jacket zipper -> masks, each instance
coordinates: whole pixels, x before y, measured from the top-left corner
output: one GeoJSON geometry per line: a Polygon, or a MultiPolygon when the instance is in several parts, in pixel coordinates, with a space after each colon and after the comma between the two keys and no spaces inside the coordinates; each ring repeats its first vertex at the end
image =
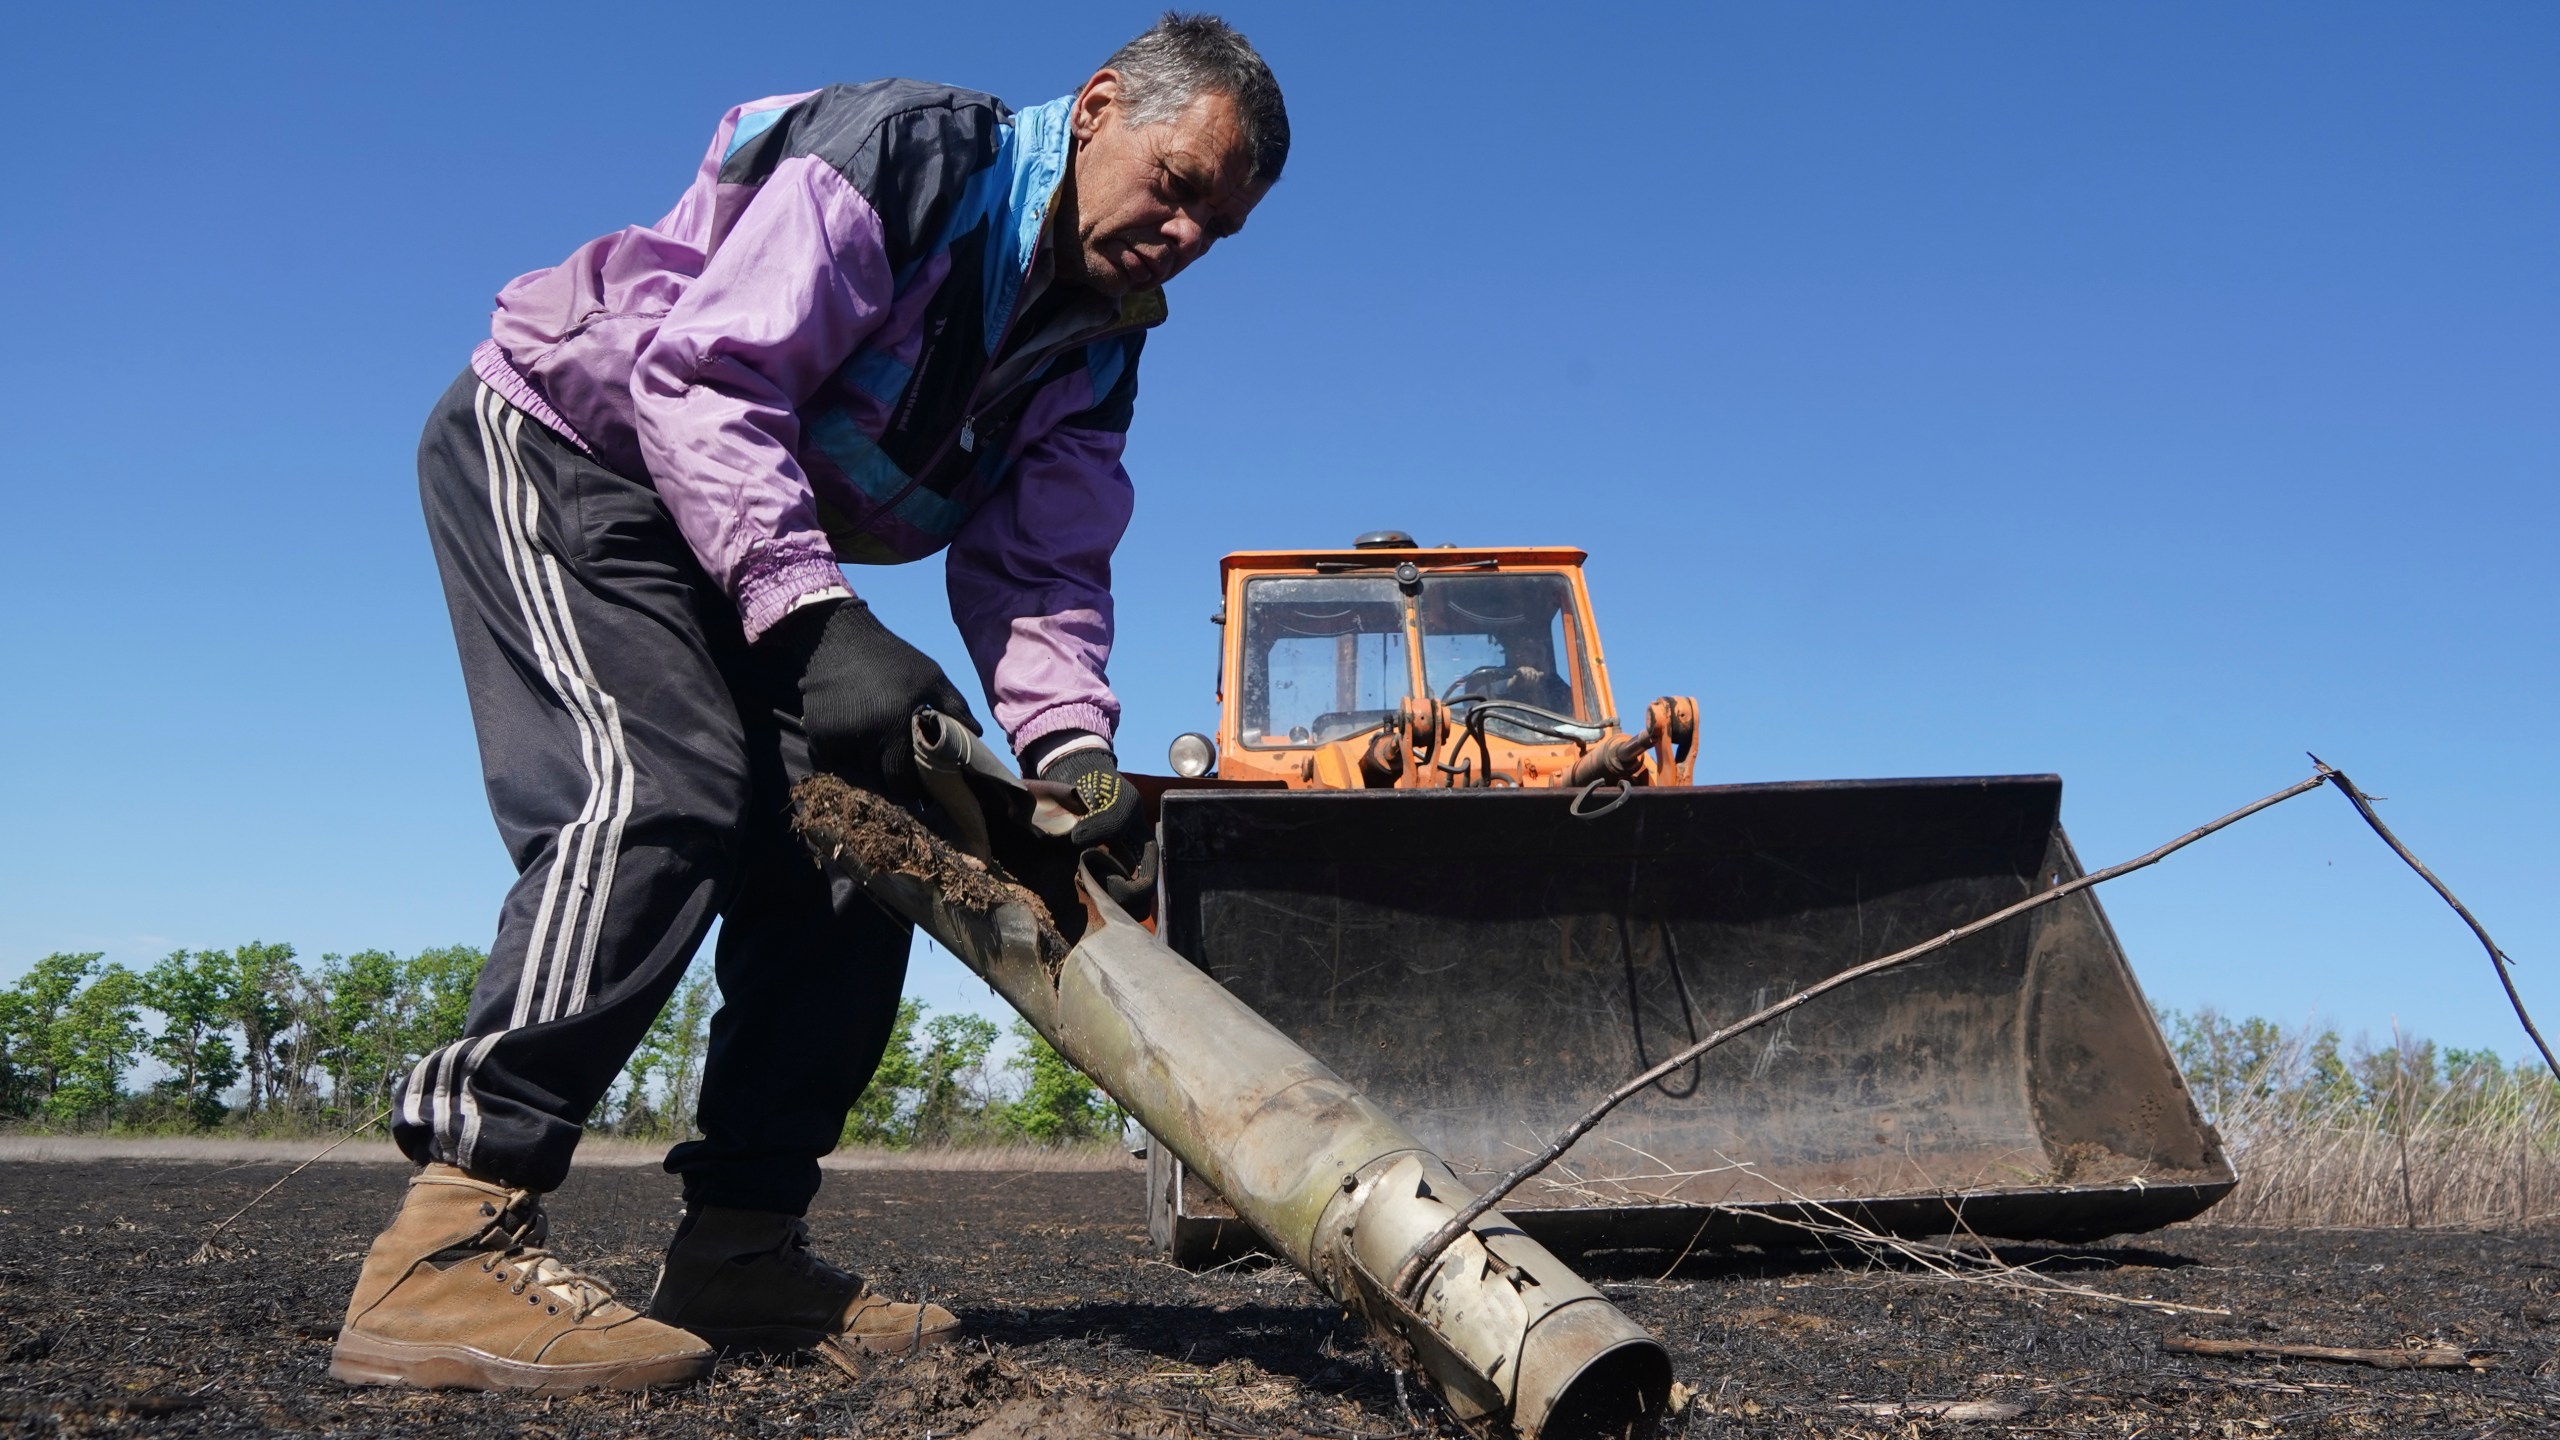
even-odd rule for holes
{"type": "MultiPolygon", "coordinates": [[[[924,477],[934,472],[956,442],[964,453],[974,453],[976,441],[975,422],[985,412],[979,388],[997,364],[1026,305],[1019,287],[998,338],[972,385],[970,397],[964,405],[964,419],[956,436],[947,436],[913,477],[887,500],[870,510],[871,517],[893,510],[921,486],[924,477]]],[[[1105,328],[1070,343],[1085,346],[1098,340],[1146,328],[1142,325],[1125,325],[1105,328]]],[[[1049,360],[1070,347],[1063,341],[1026,370],[1026,377],[1036,377],[1049,360]]],[[[1002,401],[1032,382],[1028,378],[995,399],[1002,401]]],[[[1038,263],[1037,251],[1024,273],[1025,282],[1038,263]]],[[[1054,206],[1056,197],[1053,192],[1049,203],[1054,206]]],[[[862,530],[870,529],[867,518],[862,530]]]]}
{"type": "MultiPolygon", "coordinates": [[[[964,453],[974,453],[976,419],[987,412],[977,388],[997,362],[992,356],[973,387],[960,429],[955,437],[946,437],[914,477],[869,512],[874,517],[893,510],[922,485],[924,477],[934,472],[956,442],[964,453]]],[[[1055,345],[1025,372],[1028,377],[988,403],[997,403],[1033,386],[1042,368],[1057,355],[1075,347],[1147,328],[1143,325],[1109,326],[1084,336],[1055,345]]],[[[1001,356],[1002,339],[1010,337],[1014,316],[1009,316],[996,353],[1001,356]]],[[[870,530],[867,520],[861,529],[870,530]]]]}

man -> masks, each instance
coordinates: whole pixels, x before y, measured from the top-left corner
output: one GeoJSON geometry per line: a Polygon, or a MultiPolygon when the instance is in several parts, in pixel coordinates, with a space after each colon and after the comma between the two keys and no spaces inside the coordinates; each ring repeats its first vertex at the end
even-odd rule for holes
{"type": "Polygon", "coordinates": [[[842,1344],[890,1354],[954,1338],[958,1322],[939,1306],[890,1303],[810,1253],[803,1217],[845,1116],[880,1060],[903,984],[907,929],[810,862],[787,829],[787,786],[820,767],[899,794],[913,785],[906,724],[921,703],[976,723],[936,663],[885,629],[846,585],[838,561],[897,563],[944,551],[952,607],[999,725],[1029,772],[1073,785],[1086,803],[1079,842],[1108,840],[1136,817],[1111,751],[1109,559],[1131,513],[1121,454],[1144,332],[1165,316],[1160,286],[1244,223],[1287,157],[1286,111],[1269,70],[1243,37],[1213,17],[1169,14],[1067,97],[1017,114],[985,94],[896,80],[756,101],[726,115],[691,187],[664,220],[606,236],[500,292],[491,335],[431,419],[420,451],[421,492],[455,627],[495,818],[519,868],[463,1039],[424,1058],[401,1087],[394,1135],[422,1172],[366,1258],[331,1369],[351,1382],[552,1389],[675,1383],[706,1372],[716,1347],[842,1344]],[[563,1181],[580,1128],[666,1001],[715,915],[719,990],[694,1140],[668,1155],[688,1205],[644,1316],[548,1251],[539,1197],[563,1181]]]}

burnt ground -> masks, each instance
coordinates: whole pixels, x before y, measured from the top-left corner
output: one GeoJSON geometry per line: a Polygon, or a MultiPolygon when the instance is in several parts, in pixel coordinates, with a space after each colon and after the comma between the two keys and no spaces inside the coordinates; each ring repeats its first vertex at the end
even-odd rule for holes
{"type": "MultiPolygon", "coordinates": [[[[207,1229],[286,1167],[112,1161],[0,1164],[0,1435],[819,1436],[1363,1436],[1457,1433],[1415,1390],[1411,1413],[1360,1329],[1285,1268],[1186,1274],[1147,1254],[1135,1173],[832,1171],[811,1221],[823,1250],[864,1267],[883,1290],[946,1300],[976,1327],[966,1350],[853,1378],[813,1358],[726,1360],[710,1381],[678,1392],[533,1400],[344,1388],[325,1378],[330,1339],[370,1234],[397,1201],[401,1172],[373,1165],[315,1165],[235,1224],[216,1263],[182,1265],[207,1229]]],[[[2231,1309],[2229,1318],[2159,1314],[2093,1300],[2008,1293],[1810,1253],[1584,1256],[1582,1268],[1668,1343],[1697,1400],[1671,1429],[1686,1436],[2145,1435],[2560,1435],[2560,1247],[2550,1232],[2262,1231],[2184,1227],[2114,1244],[2010,1251],[2071,1282],[2109,1293],[2231,1309]],[[2490,1355],[2485,1371],[2413,1371],[2164,1355],[2157,1341],[2171,1333],[2355,1346],[2436,1342],[2490,1355]],[[1863,1406],[1991,1400],[2028,1407],[2005,1423],[1876,1417],[1863,1406]]],[[[644,1168],[580,1172],[551,1203],[559,1246],[630,1295],[644,1295],[677,1207],[671,1179],[644,1168]]]]}

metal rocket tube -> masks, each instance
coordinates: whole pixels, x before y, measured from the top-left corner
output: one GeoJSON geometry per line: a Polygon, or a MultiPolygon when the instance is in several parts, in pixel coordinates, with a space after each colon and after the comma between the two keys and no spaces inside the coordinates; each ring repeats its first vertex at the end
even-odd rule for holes
{"type": "MultiPolygon", "coordinates": [[[[1427,1270],[1410,1303],[1391,1292],[1387,1278],[1472,1195],[1443,1162],[1353,1087],[1125,914],[1084,859],[1074,869],[1082,931],[1069,945],[1026,891],[989,884],[990,873],[882,802],[862,826],[847,825],[840,797],[857,793],[824,776],[801,791],[801,828],[821,855],[959,957],[1163,1144],[1215,1187],[1277,1252],[1366,1319],[1389,1352],[1423,1372],[1460,1419],[1485,1430],[1506,1427],[1527,1438],[1622,1434],[1664,1415],[1672,1379],[1665,1349],[1551,1253],[1491,1211],[1427,1270]],[[881,839],[902,819],[913,831],[881,839]],[[958,884],[946,866],[972,867],[958,884]]],[[[919,724],[919,757],[939,806],[969,805],[953,827],[972,841],[989,832],[977,795],[993,792],[1016,813],[995,822],[1059,829],[1055,801],[1025,788],[963,731],[926,715],[919,724]]]]}

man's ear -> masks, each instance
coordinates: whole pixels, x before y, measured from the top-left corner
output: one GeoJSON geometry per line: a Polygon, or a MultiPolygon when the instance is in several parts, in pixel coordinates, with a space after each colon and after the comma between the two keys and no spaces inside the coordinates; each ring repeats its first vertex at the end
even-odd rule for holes
{"type": "Polygon", "coordinates": [[[1106,68],[1095,73],[1078,93],[1070,111],[1071,133],[1078,142],[1090,140],[1099,132],[1105,115],[1117,102],[1121,79],[1116,71],[1106,68]]]}

